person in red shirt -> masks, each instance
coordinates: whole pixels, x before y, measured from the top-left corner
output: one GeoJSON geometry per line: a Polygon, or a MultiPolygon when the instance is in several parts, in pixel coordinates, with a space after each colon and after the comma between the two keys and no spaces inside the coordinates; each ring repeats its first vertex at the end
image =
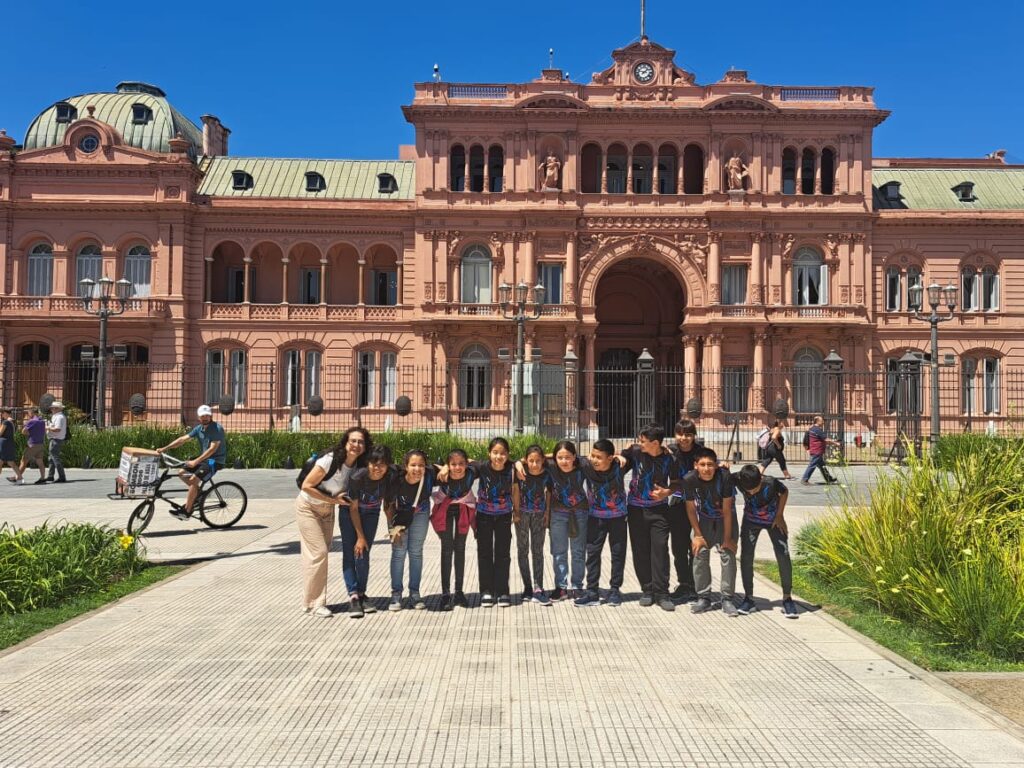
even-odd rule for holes
{"type": "Polygon", "coordinates": [[[826,484],[832,484],[839,481],[829,473],[825,463],[825,452],[828,445],[839,446],[838,442],[827,437],[823,427],[824,421],[821,416],[815,416],[808,431],[808,449],[810,457],[810,461],[801,479],[801,484],[810,485],[810,478],[815,469],[819,469],[825,479],[826,484]]]}

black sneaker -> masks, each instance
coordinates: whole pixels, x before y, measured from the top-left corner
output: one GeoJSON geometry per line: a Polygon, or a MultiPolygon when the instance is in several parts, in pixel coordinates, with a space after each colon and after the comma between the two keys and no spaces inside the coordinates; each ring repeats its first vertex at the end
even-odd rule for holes
{"type": "Polygon", "coordinates": [[[46,484],[47,480],[42,478],[38,480],[33,482],[34,485],[42,485],[46,484]]]}
{"type": "Polygon", "coordinates": [[[454,600],[450,594],[442,594],[441,598],[441,602],[440,609],[445,612],[452,611],[454,607],[454,600]]]}
{"type": "Polygon", "coordinates": [[[533,599],[533,590],[528,588],[524,590],[521,596],[521,602],[524,604],[531,602],[533,599]]]}
{"type": "Polygon", "coordinates": [[[798,609],[796,603],[791,598],[783,600],[782,606],[784,617],[791,619],[798,619],[798,609]]]}
{"type": "Polygon", "coordinates": [[[691,613],[697,614],[710,611],[716,606],[708,597],[699,597],[697,601],[690,606],[691,613]]]}
{"type": "Polygon", "coordinates": [[[497,602],[497,606],[503,608],[510,607],[512,603],[510,595],[503,595],[498,598],[497,602]]]}
{"type": "Polygon", "coordinates": [[[661,609],[667,612],[673,612],[676,608],[675,604],[668,596],[664,596],[658,600],[658,604],[661,609]]]}
{"type": "Polygon", "coordinates": [[[579,607],[590,607],[600,605],[600,600],[596,591],[582,590],[579,597],[576,598],[573,602],[574,606],[579,607]]]}
{"type": "Polygon", "coordinates": [[[460,591],[456,591],[453,596],[452,601],[454,605],[464,608],[468,608],[468,602],[464,592],[460,591]]]}
{"type": "Polygon", "coordinates": [[[644,593],[639,600],[639,605],[642,607],[650,607],[654,605],[654,596],[648,593],[644,593]]]}
{"type": "Polygon", "coordinates": [[[698,596],[692,587],[680,585],[671,593],[671,597],[679,603],[691,603],[697,600],[698,596]]]}
{"type": "Polygon", "coordinates": [[[350,619],[360,619],[364,617],[364,612],[361,601],[359,597],[351,597],[348,614],[350,619]]]}
{"type": "Polygon", "coordinates": [[[362,595],[360,599],[361,606],[365,614],[371,614],[377,612],[377,607],[369,597],[362,595]]]}
{"type": "Polygon", "coordinates": [[[619,607],[622,603],[622,598],[620,590],[616,588],[612,588],[609,592],[607,596],[606,604],[612,607],[619,607]]]}
{"type": "Polygon", "coordinates": [[[170,514],[180,520],[186,521],[191,518],[191,513],[187,512],[184,510],[180,510],[170,509],[170,514]]]}
{"type": "Polygon", "coordinates": [[[758,609],[754,601],[751,597],[745,597],[741,603],[737,606],[737,610],[740,615],[749,615],[757,611],[758,609]]]}
{"type": "Polygon", "coordinates": [[[550,592],[549,596],[551,601],[555,602],[563,600],[567,598],[567,593],[565,589],[558,587],[550,592]]]}
{"type": "Polygon", "coordinates": [[[481,596],[480,601],[481,607],[488,608],[493,607],[495,603],[493,596],[485,593],[481,596]]]}

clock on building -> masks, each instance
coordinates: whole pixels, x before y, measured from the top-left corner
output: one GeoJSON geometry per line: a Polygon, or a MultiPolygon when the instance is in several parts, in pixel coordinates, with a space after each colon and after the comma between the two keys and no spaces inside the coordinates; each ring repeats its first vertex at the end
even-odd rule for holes
{"type": "Polygon", "coordinates": [[[655,72],[653,67],[650,63],[642,62],[635,65],[633,72],[634,76],[638,82],[646,84],[653,80],[655,72]]]}

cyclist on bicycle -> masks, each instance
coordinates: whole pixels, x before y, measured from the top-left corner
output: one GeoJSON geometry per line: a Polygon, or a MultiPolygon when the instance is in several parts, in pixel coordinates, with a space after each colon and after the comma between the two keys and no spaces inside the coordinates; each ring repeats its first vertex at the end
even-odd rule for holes
{"type": "Polygon", "coordinates": [[[226,436],[223,427],[214,421],[212,409],[207,405],[200,405],[197,410],[199,422],[189,433],[176,439],[166,446],[157,449],[158,454],[177,448],[192,439],[198,440],[202,451],[198,457],[185,463],[185,467],[178,475],[189,487],[187,498],[184,507],[178,510],[172,509],[171,514],[181,519],[190,519],[192,512],[192,508],[201,486],[226,464],[227,446],[226,436]]]}

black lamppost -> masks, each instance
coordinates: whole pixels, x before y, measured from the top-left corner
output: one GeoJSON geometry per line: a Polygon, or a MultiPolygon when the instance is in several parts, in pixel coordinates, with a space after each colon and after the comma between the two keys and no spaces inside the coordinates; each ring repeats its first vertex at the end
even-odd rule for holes
{"type": "Polygon", "coordinates": [[[927,290],[931,313],[927,315],[921,313],[923,288],[919,282],[908,288],[908,306],[916,319],[930,323],[931,335],[931,359],[930,364],[931,386],[931,422],[930,441],[934,449],[940,434],[938,337],[938,324],[953,319],[957,301],[957,287],[950,283],[944,288],[935,283],[930,284],[927,290]],[[940,315],[938,311],[943,302],[948,310],[947,315],[940,315]]]}
{"type": "Polygon", "coordinates": [[[527,320],[536,320],[541,316],[546,290],[544,286],[539,283],[533,287],[533,310],[528,312],[529,287],[524,281],[516,284],[514,300],[512,286],[504,282],[498,287],[499,300],[504,318],[515,321],[517,328],[517,341],[515,358],[517,383],[514,432],[520,433],[524,432],[523,406],[524,400],[525,334],[525,324],[527,320]]]}
{"type": "Polygon", "coordinates": [[[99,345],[97,359],[97,378],[95,412],[96,429],[103,429],[105,425],[106,369],[107,339],[107,324],[109,317],[124,313],[127,307],[127,301],[131,295],[133,286],[129,280],[122,278],[116,282],[111,278],[105,276],[96,281],[86,277],[80,281],[80,298],[85,312],[100,317],[99,345]]]}

